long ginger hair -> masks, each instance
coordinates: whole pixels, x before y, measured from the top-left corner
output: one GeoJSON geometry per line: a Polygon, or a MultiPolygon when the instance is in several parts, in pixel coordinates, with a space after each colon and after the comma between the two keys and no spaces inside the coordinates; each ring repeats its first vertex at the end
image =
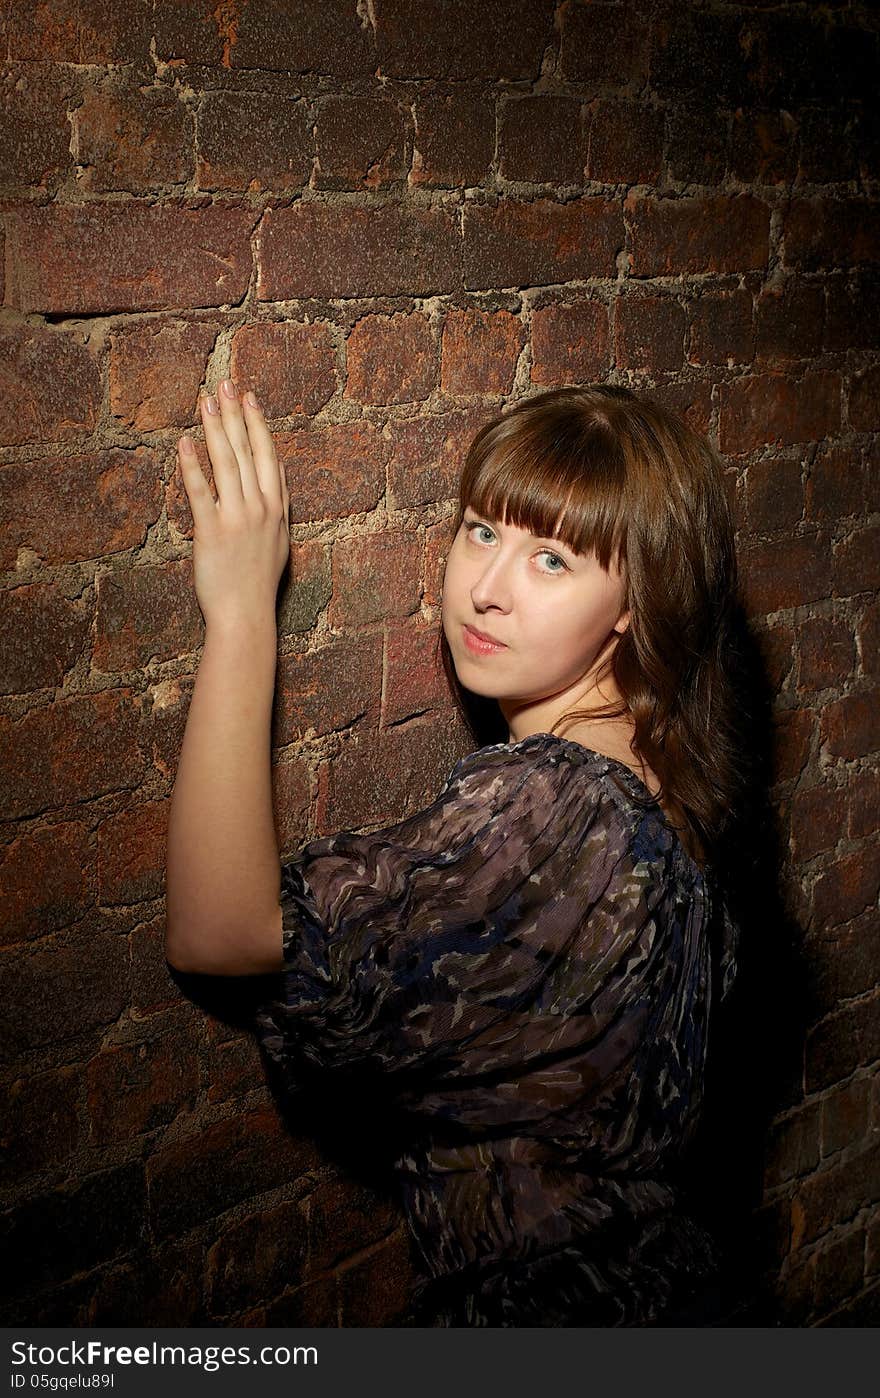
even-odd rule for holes
{"type": "MultiPolygon", "coordinates": [[[[657,799],[679,819],[672,822],[685,848],[701,866],[711,865],[747,780],[736,716],[732,619],[739,597],[733,524],[720,459],[708,441],[662,404],[620,386],[593,385],[540,392],[499,415],[480,429],[467,452],[460,480],[456,532],[467,507],[543,537],[558,537],[582,555],[592,551],[606,571],[614,557],[625,578],[630,621],[596,678],[612,675],[623,702],[598,709],[568,711],[554,725],[553,732],[580,718],[631,716],[635,728],[632,749],[655,772],[662,786],[657,799]]],[[[477,745],[507,741],[507,729],[496,701],[473,694],[461,686],[441,627],[440,654],[450,688],[477,745]]]]}

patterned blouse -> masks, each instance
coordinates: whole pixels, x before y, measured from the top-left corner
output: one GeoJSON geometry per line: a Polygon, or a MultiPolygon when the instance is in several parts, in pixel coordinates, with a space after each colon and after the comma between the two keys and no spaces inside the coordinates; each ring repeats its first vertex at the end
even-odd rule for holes
{"type": "Polygon", "coordinates": [[[399,823],[368,834],[341,833],[309,842],[282,870],[283,956],[278,995],[255,1012],[259,1040],[287,1094],[319,1082],[325,1096],[337,1084],[355,1090],[402,1128],[392,1170],[411,1235],[418,1285],[403,1324],[430,1326],[609,1326],[654,1324],[716,1277],[719,1261],[713,1238],[687,1212],[675,1175],[697,1125],[702,1094],[710,1002],[733,982],[737,933],[724,906],[721,951],[710,946],[711,885],[684,849],[657,802],[644,811],[631,798],[648,790],[628,766],[554,734],[536,733],[518,742],[485,746],[458,760],[433,803],[399,823]]]}

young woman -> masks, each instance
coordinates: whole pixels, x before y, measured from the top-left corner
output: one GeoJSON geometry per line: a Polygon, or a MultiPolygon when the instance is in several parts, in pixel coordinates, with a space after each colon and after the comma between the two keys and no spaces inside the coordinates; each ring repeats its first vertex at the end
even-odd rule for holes
{"type": "Polygon", "coordinates": [[[228,393],[203,419],[219,499],[216,503],[184,438],[179,459],[194,518],[194,580],[206,623],[205,646],[185,735],[169,824],[167,957],[179,969],[230,975],[279,971],[277,993],[258,1008],[258,1035],[284,1090],[357,1091],[398,1134],[394,1169],[421,1279],[404,1323],[437,1326],[601,1326],[673,1324],[717,1277],[717,1248],[689,1210],[681,1175],[700,1115],[711,1011],[733,983],[737,932],[714,864],[741,787],[727,652],[737,579],[732,526],[717,455],[672,412],[623,388],[596,385],[537,394],[503,413],[476,435],[462,469],[458,515],[442,586],[441,659],[475,742],[426,809],[371,835],[346,832],[313,840],[280,868],[271,810],[269,727],[275,664],[274,596],[288,553],[288,490],[259,408],[228,393]]]}

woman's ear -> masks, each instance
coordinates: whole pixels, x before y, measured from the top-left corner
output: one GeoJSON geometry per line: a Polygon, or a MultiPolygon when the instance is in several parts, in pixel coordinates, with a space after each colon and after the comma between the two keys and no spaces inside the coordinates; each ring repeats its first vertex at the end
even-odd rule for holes
{"type": "Polygon", "coordinates": [[[626,609],[621,615],[615,624],[613,629],[621,634],[626,630],[629,625],[631,617],[631,612],[626,609]]]}

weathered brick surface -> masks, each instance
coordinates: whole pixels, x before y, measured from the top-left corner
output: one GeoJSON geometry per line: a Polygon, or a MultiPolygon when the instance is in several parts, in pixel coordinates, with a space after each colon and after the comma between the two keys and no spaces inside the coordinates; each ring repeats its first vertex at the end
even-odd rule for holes
{"type": "Polygon", "coordinates": [[[417,537],[408,532],[389,532],[338,540],[333,551],[333,597],[328,610],[328,620],[334,629],[362,625],[393,617],[409,616],[418,607],[420,596],[419,570],[421,551],[417,537]]]}
{"type": "Polygon", "coordinates": [[[436,709],[448,704],[448,690],[439,655],[440,626],[427,626],[416,618],[390,623],[386,635],[385,658],[385,697],[382,709],[382,722],[385,726],[397,723],[431,709],[436,709]]]}
{"type": "Polygon", "coordinates": [[[312,1206],[312,1197],[307,1201],[285,1202],[262,1213],[233,1223],[222,1231],[217,1240],[208,1250],[206,1262],[207,1306],[212,1317],[228,1316],[263,1298],[276,1295],[303,1274],[308,1254],[307,1218],[312,1206]]]}
{"type": "Polygon", "coordinates": [[[8,217],[10,279],[6,300],[21,312],[104,313],[186,306],[217,306],[240,300],[247,286],[252,266],[250,239],[253,216],[246,210],[218,205],[196,208],[150,202],[91,202],[79,205],[56,205],[13,212],[8,217]]]}
{"type": "Polygon", "coordinates": [[[41,940],[30,947],[16,947],[4,952],[0,961],[6,998],[4,1016],[0,1024],[0,1058],[12,1059],[35,1048],[76,1039],[117,1020],[128,1000],[128,947],[122,936],[90,925],[91,918],[85,918],[73,936],[41,940]]]}
{"type": "Polygon", "coordinates": [[[358,403],[377,404],[424,401],[436,386],[439,366],[439,353],[428,319],[419,313],[399,313],[388,316],[364,316],[352,329],[346,342],[347,371],[344,397],[358,403]],[[405,371],[401,374],[401,365],[406,365],[405,371]]]}
{"type": "Polygon", "coordinates": [[[415,128],[411,181],[414,186],[441,187],[477,186],[487,178],[493,157],[495,144],[495,120],[492,101],[467,93],[440,94],[426,92],[418,94],[415,104],[415,128]]]}
{"type": "Polygon", "coordinates": [[[36,190],[54,190],[70,173],[73,162],[68,111],[77,102],[79,83],[76,73],[47,62],[4,63],[0,87],[0,188],[24,191],[29,185],[36,190]]]}
{"type": "Polygon", "coordinates": [[[161,505],[161,484],[155,455],[144,447],[131,451],[116,448],[87,455],[62,457],[44,454],[37,460],[0,466],[0,500],[7,525],[0,543],[0,567],[13,568],[20,550],[29,549],[46,564],[82,561],[141,546],[148,528],[157,521],[161,505]]]}
{"type": "Polygon", "coordinates": [[[611,362],[611,340],[609,328],[609,309],[603,302],[586,300],[569,303],[553,303],[537,306],[533,313],[531,324],[531,341],[532,359],[531,380],[533,384],[548,388],[579,382],[602,381],[611,362]]]}
{"type": "Polygon", "coordinates": [[[0,877],[3,893],[3,916],[0,922],[0,940],[5,945],[40,937],[74,921],[89,905],[95,892],[89,829],[79,821],[61,821],[22,834],[6,845],[0,858],[0,877]]]}
{"type": "Polygon", "coordinates": [[[597,277],[611,277],[615,254],[624,239],[620,208],[602,197],[584,197],[565,203],[543,198],[527,201],[508,199],[493,205],[469,204],[464,209],[464,276],[467,289],[541,285],[597,277]]]}
{"type": "Polygon", "coordinates": [[[436,78],[509,80],[534,80],[539,76],[541,55],[552,35],[554,7],[550,0],[488,0],[476,8],[464,0],[452,0],[443,6],[442,23],[428,23],[418,0],[387,0],[377,12],[376,42],[381,73],[393,78],[436,78]]]}
{"type": "Polygon", "coordinates": [[[68,599],[53,584],[33,583],[0,594],[0,692],[18,694],[60,684],[83,651],[91,620],[87,606],[68,599]]]}
{"type": "Polygon", "coordinates": [[[315,652],[279,656],[276,678],[276,705],[272,738],[275,745],[284,745],[312,733],[320,735],[350,726],[359,721],[371,727],[378,717],[382,680],[382,643],[379,635],[335,639],[315,652]]]}
{"type": "Polygon", "coordinates": [[[101,393],[99,370],[93,354],[82,338],[65,331],[51,330],[27,324],[12,324],[0,332],[0,444],[6,446],[64,441],[90,434],[95,426],[101,393]]]}
{"type": "Polygon", "coordinates": [[[188,322],[170,319],[155,319],[121,328],[109,336],[110,349],[109,370],[110,412],[122,425],[138,433],[169,427],[185,428],[196,422],[198,391],[205,378],[208,359],[220,328],[219,322],[188,322]]]}
{"type": "Polygon", "coordinates": [[[230,371],[241,393],[253,389],[265,416],[271,419],[301,414],[313,416],[326,404],[336,390],[336,356],[328,326],[322,323],[301,324],[285,321],[244,326],[236,332],[232,344],[230,371]]]}
{"type": "Polygon", "coordinates": [[[727,366],[752,363],[755,352],[755,337],[752,298],[747,292],[734,290],[728,293],[705,292],[689,306],[690,324],[687,357],[689,363],[727,366]]]}
{"type": "Polygon", "coordinates": [[[875,1063],[880,1056],[880,997],[874,995],[836,1011],[818,1024],[806,1037],[805,1084],[808,1091],[818,1090],[843,1080],[857,1069],[875,1063]]]}
{"type": "Polygon", "coordinates": [[[666,198],[629,194],[624,205],[632,241],[631,274],[640,277],[692,273],[741,271],[766,268],[769,248],[769,206],[750,195],[666,198]]]}
{"type": "Polygon", "coordinates": [[[329,97],[316,104],[316,158],[312,187],[320,189],[380,189],[405,179],[409,166],[412,136],[412,117],[405,101],[394,102],[373,97],[329,97]]]}
{"type": "Polygon", "coordinates": [[[259,275],[257,293],[261,300],[281,300],[294,297],[353,297],[407,294],[427,296],[454,292],[462,287],[459,240],[454,214],[442,208],[409,207],[397,204],[369,207],[348,203],[335,205],[312,200],[286,208],[272,208],[264,215],[260,230],[259,275]]]}
{"type": "Polygon", "coordinates": [[[586,159],[582,103],[577,99],[565,96],[538,95],[505,100],[500,105],[498,130],[499,172],[504,179],[515,181],[583,184],[586,159]]]}
{"type": "Polygon", "coordinates": [[[147,193],[168,184],[182,183],[191,178],[193,167],[193,118],[175,91],[159,88],[146,89],[133,85],[111,88],[89,88],[75,113],[73,144],[77,164],[82,168],[78,181],[79,188],[90,193],[124,190],[134,194],[147,193]]]}
{"type": "MultiPolygon", "coordinates": [[[[482,310],[476,307],[449,310],[443,324],[441,343],[441,387],[444,393],[454,396],[467,394],[502,395],[511,391],[518,358],[525,340],[523,327],[517,316],[506,310],[482,310]]],[[[533,316],[532,329],[533,342],[536,334],[536,324],[533,316]]]]}
{"type": "Polygon", "coordinates": [[[198,1085],[197,1045],[195,1033],[190,1031],[145,1039],[141,1042],[105,1048],[86,1064],[83,1073],[87,1106],[89,1142],[93,1145],[126,1142],[166,1124],[184,1112],[192,1110],[198,1085]]]}
{"type": "Polygon", "coordinates": [[[596,99],[586,112],[587,132],[587,151],[586,172],[587,178],[611,184],[649,184],[658,181],[662,164],[664,125],[662,113],[635,102],[596,99]]]}
{"type": "Polygon", "coordinates": [[[112,673],[135,669],[154,659],[163,659],[195,649],[203,641],[203,625],[193,583],[190,559],[178,562],[103,573],[96,580],[96,636],[92,656],[93,670],[112,673]]]}
{"type": "Polygon", "coordinates": [[[163,890],[163,877],[168,811],[166,801],[156,801],[121,812],[102,822],[97,831],[97,869],[101,904],[131,904],[160,896],[163,890]]]}
{"type": "Polygon", "coordinates": [[[785,445],[789,443],[819,441],[839,430],[841,409],[841,381],[839,373],[819,371],[796,381],[781,374],[761,374],[745,377],[720,385],[719,447],[725,453],[747,452],[764,445],[785,445]]]}
{"type": "Polygon", "coordinates": [[[213,92],[206,95],[199,112],[195,170],[196,183],[200,189],[215,191],[245,190],[252,193],[268,190],[282,191],[300,188],[308,184],[312,168],[313,147],[308,110],[304,102],[295,97],[270,99],[263,93],[213,92]]]}
{"type": "Polygon", "coordinates": [[[5,1188],[40,1173],[58,1169],[79,1145],[82,1133],[78,1113],[80,1077],[78,1068],[64,1067],[24,1078],[20,1077],[10,1084],[5,1094],[3,1135],[5,1147],[0,1155],[0,1180],[5,1188]]]}
{"type": "Polygon", "coordinates": [[[619,297],[615,307],[615,356],[618,367],[636,370],[649,370],[653,373],[678,370],[682,367],[685,324],[685,311],[677,301],[670,297],[619,297]]]}
{"type": "Polygon", "coordinates": [[[472,409],[395,421],[389,428],[391,451],[389,466],[389,481],[391,498],[396,508],[409,508],[452,496],[457,493],[457,483],[468,447],[479,429],[495,415],[493,411],[478,406],[472,409]]]}

